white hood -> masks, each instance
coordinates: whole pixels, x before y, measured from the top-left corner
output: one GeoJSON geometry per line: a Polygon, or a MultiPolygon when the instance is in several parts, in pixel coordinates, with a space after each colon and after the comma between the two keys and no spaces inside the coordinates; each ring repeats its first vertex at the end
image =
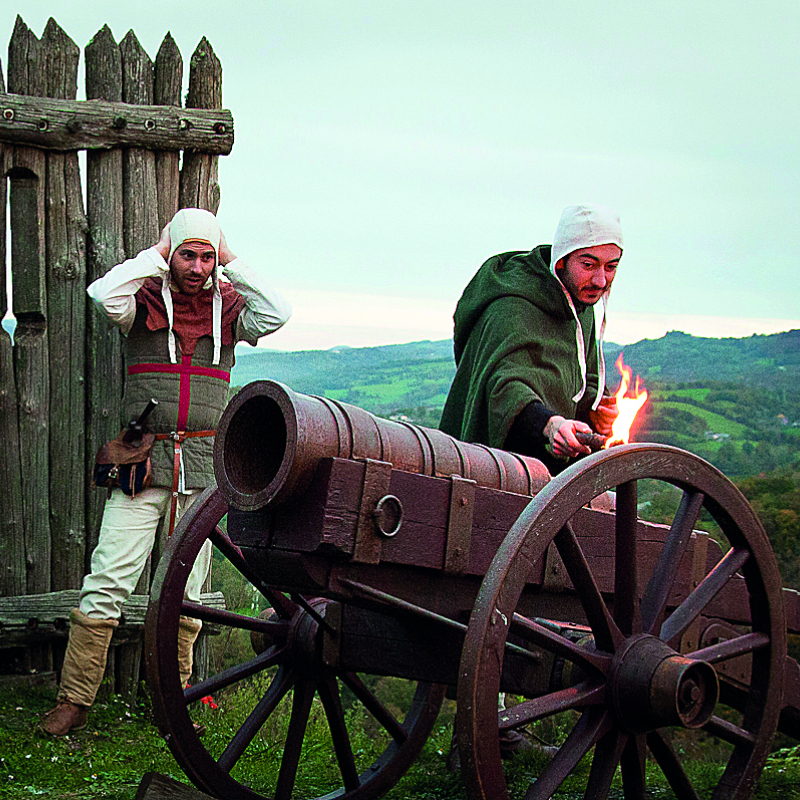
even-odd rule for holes
{"type": "MultiPolygon", "coordinates": [[[[568,206],[562,212],[553,241],[550,269],[561,285],[576,322],[576,342],[577,356],[581,371],[582,381],[581,390],[572,398],[575,403],[583,397],[587,389],[586,380],[587,368],[585,356],[583,332],[572,297],[556,273],[556,264],[564,257],[577,250],[604,244],[614,244],[623,249],[623,242],[619,213],[610,208],[595,204],[568,206]]],[[[598,352],[598,386],[592,408],[596,409],[601,401],[605,385],[605,364],[602,346],[606,323],[606,315],[610,286],[602,295],[602,302],[594,305],[596,340],[598,352]]]]}
{"type": "MultiPolygon", "coordinates": [[[[214,249],[216,256],[216,262],[210,278],[214,290],[212,305],[212,327],[214,346],[213,364],[219,364],[221,356],[221,335],[222,299],[217,276],[217,265],[219,261],[219,246],[221,235],[220,227],[214,214],[206,210],[197,208],[186,208],[178,211],[170,222],[170,252],[167,261],[169,265],[176,249],[185,241],[200,241],[210,244],[214,249]]],[[[169,285],[169,281],[163,281],[162,294],[169,324],[168,340],[171,363],[177,363],[175,336],[173,329],[174,312],[169,285]]]]}

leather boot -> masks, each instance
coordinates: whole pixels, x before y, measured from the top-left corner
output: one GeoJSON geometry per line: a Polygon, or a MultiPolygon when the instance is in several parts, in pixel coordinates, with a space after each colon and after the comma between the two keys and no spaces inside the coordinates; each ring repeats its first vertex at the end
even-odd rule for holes
{"type": "Polygon", "coordinates": [[[44,714],[43,718],[38,727],[47,734],[57,737],[62,737],[74,730],[80,730],[86,726],[88,708],[66,701],[60,701],[54,708],[44,714]]]}
{"type": "Polygon", "coordinates": [[[46,713],[39,727],[45,732],[55,736],[63,736],[71,730],[77,730],[85,726],[87,713],[94,701],[105,671],[108,647],[114,630],[118,625],[118,620],[100,619],[89,617],[76,608],[70,612],[69,639],[62,667],[61,680],[57,697],[58,705],[46,713]]]}
{"type": "Polygon", "coordinates": [[[88,616],[78,609],[73,609],[70,615],[70,627],[69,640],[63,663],[58,697],[59,701],[65,700],[88,708],[93,704],[105,671],[108,648],[114,631],[120,622],[116,619],[99,619],[88,616]]]}
{"type": "Polygon", "coordinates": [[[193,646],[202,627],[202,621],[182,616],[179,621],[178,642],[178,658],[182,688],[186,686],[191,675],[193,667],[193,646]]]}

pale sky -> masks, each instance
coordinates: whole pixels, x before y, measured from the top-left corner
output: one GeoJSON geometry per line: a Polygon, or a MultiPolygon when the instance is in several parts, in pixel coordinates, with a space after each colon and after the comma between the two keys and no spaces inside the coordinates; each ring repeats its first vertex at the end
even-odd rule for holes
{"type": "MultiPolygon", "coordinates": [[[[745,336],[800,327],[795,242],[800,216],[800,159],[798,98],[800,7],[796,2],[672,2],[556,0],[410,2],[406,0],[302,0],[189,3],[43,0],[5,1],[0,9],[0,35],[8,44],[17,11],[38,36],[51,14],[82,49],[105,22],[119,41],[131,27],[153,59],[167,30],[176,38],[186,65],[200,37],[207,35],[223,65],[223,103],[234,115],[236,142],[231,155],[221,159],[221,223],[232,250],[269,276],[296,309],[285,329],[263,341],[269,348],[298,349],[386,344],[451,336],[454,303],[478,266],[492,254],[550,242],[563,206],[584,202],[609,204],[621,213],[626,248],[609,305],[607,340],[625,344],[676,329],[703,336],[745,336]]],[[[0,52],[6,74],[5,44],[0,52]]]]}

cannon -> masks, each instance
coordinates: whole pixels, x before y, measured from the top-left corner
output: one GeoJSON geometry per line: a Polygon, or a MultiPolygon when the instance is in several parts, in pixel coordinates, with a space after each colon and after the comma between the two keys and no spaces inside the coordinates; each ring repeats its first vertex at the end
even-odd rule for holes
{"type": "Polygon", "coordinates": [[[570,721],[559,747],[531,780],[525,798],[550,798],[572,775],[584,774],[586,797],[607,798],[616,775],[625,798],[644,798],[652,769],[658,768],[677,797],[750,798],[777,730],[800,739],[800,668],[787,654],[787,634],[800,632],[800,596],[784,587],[764,529],[740,492],[715,467],[687,452],[667,445],[629,444],[594,453],[552,478],[538,460],[456,440],[438,431],[377,418],[358,408],[324,398],[300,395],[278,383],[260,380],[240,390],[224,411],[215,442],[216,487],[206,490],[183,519],[158,568],[146,624],[147,667],[156,720],[180,766],[199,788],[219,798],[339,797],[354,800],[379,797],[396,784],[428,740],[446,692],[457,698],[457,742],[464,779],[470,798],[508,798],[498,736],[561,714],[570,721]],[[190,688],[180,684],[176,642],[180,615],[249,633],[253,652],[190,688]],[[183,599],[193,561],[208,539],[269,604],[259,616],[201,607],[183,599]],[[202,697],[258,679],[260,690],[251,712],[233,726],[228,741],[201,739],[191,716],[202,697]],[[308,726],[321,716],[331,728],[335,783],[325,788],[303,772],[303,745],[308,726]],[[365,762],[348,731],[343,695],[373,718],[381,746],[365,762]],[[677,499],[671,524],[651,524],[639,518],[640,495],[654,484],[675,487],[677,499]],[[694,738],[713,739],[720,764],[698,778],[679,758],[678,745],[694,738]],[[402,710],[381,701],[374,687],[374,675],[404,678],[412,689],[402,710]],[[267,752],[258,736],[292,694],[283,742],[267,752]],[[248,766],[255,745],[262,747],[252,758],[279,759],[276,784],[256,786],[248,766]],[[510,700],[498,710],[500,691],[510,700]]]}

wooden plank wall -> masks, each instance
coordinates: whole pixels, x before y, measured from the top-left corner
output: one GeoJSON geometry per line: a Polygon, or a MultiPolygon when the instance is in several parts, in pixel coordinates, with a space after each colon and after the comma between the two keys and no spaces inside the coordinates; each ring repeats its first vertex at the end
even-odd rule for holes
{"type": "MultiPolygon", "coordinates": [[[[0,330],[0,578],[0,596],[16,596],[79,588],[98,535],[105,493],[90,488],[90,468],[96,448],[119,431],[124,368],[120,334],[93,307],[86,294],[86,286],[114,265],[156,242],[161,229],[180,206],[200,206],[217,212],[220,194],[217,176],[218,156],[184,151],[163,151],[134,147],[87,151],[86,176],[81,176],[77,151],[63,153],[0,143],[0,265],[10,250],[13,290],[6,285],[5,270],[0,271],[0,315],[11,301],[16,322],[14,338],[0,330]],[[6,207],[10,208],[11,242],[6,241],[6,207]]],[[[181,106],[183,62],[179,49],[168,32],[153,63],[131,30],[118,44],[105,24],[85,47],[86,97],[142,105],[181,106]]],[[[19,16],[8,47],[7,91],[12,94],[76,100],[80,49],[52,18],[39,40],[19,16]]],[[[221,108],[221,64],[204,37],[192,57],[186,107],[221,108]]],[[[109,659],[109,675],[116,675],[116,691],[132,696],[139,681],[141,647],[133,645],[109,659]]],[[[49,651],[31,655],[30,665],[41,670],[52,664],[49,651]]],[[[136,591],[147,594],[151,572],[149,565],[136,591]]],[[[6,92],[0,63],[0,93],[6,92]]]]}
{"type": "MultiPolygon", "coordinates": [[[[26,594],[26,578],[18,416],[18,398],[13,363],[13,350],[10,336],[4,329],[0,329],[0,441],[4,442],[0,450],[0,486],[4,487],[0,494],[0,595],[12,596],[26,594]]],[[[9,293],[6,284],[7,244],[6,242],[8,182],[3,168],[0,172],[0,308],[4,312],[7,307],[9,293]]],[[[5,148],[0,142],[0,164],[5,164],[5,148]]],[[[0,68],[0,91],[5,91],[5,82],[0,68]]]]}
{"type": "MultiPolygon", "coordinates": [[[[51,552],[49,490],[50,467],[49,454],[50,397],[49,344],[46,327],[45,216],[46,154],[32,148],[15,147],[6,149],[4,173],[10,176],[10,209],[13,306],[17,321],[14,339],[14,366],[16,383],[19,433],[26,579],[26,593],[47,592],[51,587],[51,552]]],[[[9,48],[8,75],[8,92],[44,96],[46,92],[41,44],[18,16],[9,48]]]]}

